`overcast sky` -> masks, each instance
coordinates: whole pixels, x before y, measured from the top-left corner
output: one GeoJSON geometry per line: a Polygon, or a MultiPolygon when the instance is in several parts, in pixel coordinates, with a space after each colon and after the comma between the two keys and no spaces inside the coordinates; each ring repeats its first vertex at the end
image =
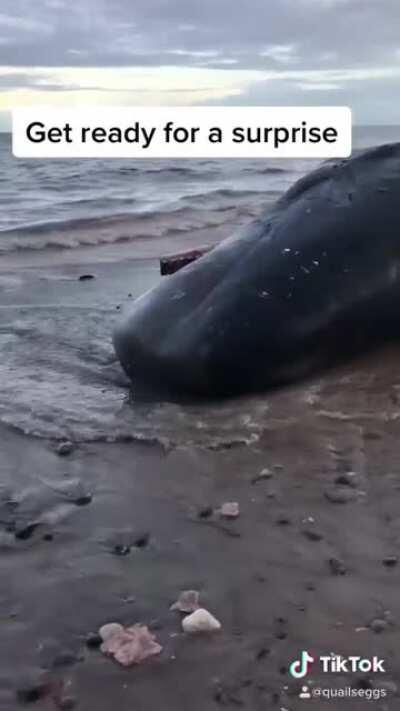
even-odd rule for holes
{"type": "Polygon", "coordinates": [[[16,105],[48,104],[59,105],[93,104],[136,105],[194,104],[347,105],[353,107],[355,122],[364,124],[400,123],[400,0],[0,0],[0,126],[6,126],[7,110],[16,105]]]}

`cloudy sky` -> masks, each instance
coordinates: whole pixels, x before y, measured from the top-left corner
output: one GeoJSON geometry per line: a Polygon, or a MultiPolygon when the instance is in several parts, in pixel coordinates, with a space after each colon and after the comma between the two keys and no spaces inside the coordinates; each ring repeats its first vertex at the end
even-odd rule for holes
{"type": "Polygon", "coordinates": [[[147,105],[220,104],[279,105],[348,105],[353,108],[355,121],[362,124],[400,124],[400,0],[0,0],[0,127],[8,126],[8,110],[17,105],[147,105]]]}

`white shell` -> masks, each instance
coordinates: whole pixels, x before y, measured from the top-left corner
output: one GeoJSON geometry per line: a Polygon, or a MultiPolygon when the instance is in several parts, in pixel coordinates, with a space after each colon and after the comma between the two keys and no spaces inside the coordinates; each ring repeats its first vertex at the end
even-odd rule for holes
{"type": "Polygon", "coordinates": [[[216,631],[221,629],[221,624],[213,615],[203,608],[199,608],[194,612],[183,619],[182,623],[182,627],[184,631],[189,633],[208,632],[216,631]]]}

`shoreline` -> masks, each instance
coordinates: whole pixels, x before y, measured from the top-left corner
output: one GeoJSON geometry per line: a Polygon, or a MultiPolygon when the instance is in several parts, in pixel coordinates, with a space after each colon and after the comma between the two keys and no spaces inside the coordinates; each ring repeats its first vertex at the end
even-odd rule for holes
{"type": "MultiPolygon", "coordinates": [[[[139,708],[208,711],[240,706],[250,709],[301,709],[300,684],[287,675],[288,666],[304,648],[319,656],[333,651],[345,655],[378,656],[386,660],[386,675],[351,675],[352,685],[366,682],[389,689],[389,697],[375,707],[381,709],[396,709],[400,670],[396,650],[400,641],[399,566],[385,566],[387,556],[397,556],[399,527],[398,438],[400,424],[394,404],[391,418],[378,408],[383,382],[390,384],[399,351],[395,348],[325,377],[324,402],[302,418],[268,421],[257,443],[219,449],[190,445],[164,451],[159,446],[134,443],[79,443],[69,457],[58,457],[51,441],[24,436],[1,425],[3,484],[21,502],[14,513],[22,526],[39,518],[41,522],[26,539],[16,539],[14,534],[1,529],[2,579],[0,586],[3,655],[0,700],[5,711],[16,710],[15,690],[45,673],[54,683],[62,680],[77,709],[109,710],[111,703],[123,711],[139,708]],[[86,637],[106,622],[150,624],[164,650],[160,656],[127,671],[85,644],[86,637]],[[182,633],[179,614],[168,609],[182,589],[199,589],[201,602],[222,622],[221,633],[193,638],[182,633]],[[199,518],[199,511],[219,506],[224,501],[238,501],[240,518],[223,524],[199,518]],[[93,499],[87,506],[76,506],[53,492],[79,479],[93,499]],[[139,535],[148,535],[148,544],[139,549],[132,547],[127,555],[116,554],[115,545],[139,535]],[[358,400],[370,403],[370,416],[363,420],[358,400]],[[351,486],[336,483],[350,471],[355,472],[351,486]],[[346,490],[344,501],[335,501],[332,492],[346,490]],[[371,627],[376,619],[384,621],[379,635],[371,627]],[[271,474],[257,478],[264,468],[271,474]]],[[[310,676],[315,685],[348,686],[350,677],[315,673],[310,676]]],[[[310,393],[310,385],[276,395],[283,413],[300,393],[310,393]]],[[[353,701],[352,710],[365,711],[365,700],[353,701]]],[[[326,711],[333,703],[320,701],[317,708],[326,711]]],[[[54,708],[48,697],[37,708],[54,708]]]]}
{"type": "MultiPolygon", "coordinates": [[[[301,683],[290,678],[287,668],[305,649],[317,656],[331,653],[383,657],[388,671],[383,675],[322,675],[314,668],[308,682],[325,686],[386,687],[389,696],[375,705],[379,711],[397,710],[400,691],[400,664],[396,650],[400,642],[400,566],[397,562],[400,525],[399,438],[400,432],[399,347],[393,346],[331,371],[316,379],[251,400],[197,410],[165,409],[156,421],[158,436],[166,426],[180,431],[176,442],[164,448],[159,442],[76,441],[70,456],[60,457],[55,452],[56,437],[36,438],[1,424],[0,543],[1,564],[0,599],[3,656],[0,677],[0,707],[12,711],[22,707],[15,697],[19,689],[36,688],[43,678],[73,700],[76,711],[151,709],[167,711],[218,711],[243,707],[252,711],[302,711],[301,683]],[[132,669],[124,669],[85,643],[106,622],[149,624],[163,648],[162,654],[132,669]],[[180,615],[168,609],[183,589],[198,589],[201,603],[222,622],[221,633],[193,638],[182,633],[180,615]],[[238,520],[222,522],[215,516],[204,519],[198,514],[230,501],[240,503],[238,520]],[[147,543],[139,548],[131,543],[140,537],[147,543]],[[195,432],[196,441],[184,441],[195,432]],[[383,563],[394,556],[394,565],[383,563]]],[[[25,366],[26,353],[41,358],[47,347],[51,358],[27,382],[55,388],[76,369],[77,391],[64,406],[74,412],[75,403],[86,405],[74,423],[77,431],[93,413],[111,417],[102,389],[113,391],[117,376],[106,369],[111,354],[110,333],[117,306],[129,303],[128,294],[138,295],[161,279],[159,269],[160,244],[155,241],[133,256],[132,242],[120,251],[111,246],[35,256],[20,254],[1,261],[0,278],[4,324],[1,336],[22,338],[16,366],[25,366]],[[100,398],[89,401],[86,390],[79,401],[79,387],[89,381],[100,398]],[[79,274],[93,271],[97,279],[79,283],[79,274]],[[44,375],[54,367],[57,378],[48,385],[44,375]]],[[[45,412],[44,422],[68,431],[61,407],[45,412]]],[[[23,403],[30,415],[46,408],[40,392],[23,403]]],[[[48,694],[31,707],[51,711],[58,708],[48,694]]],[[[352,701],[352,711],[365,711],[365,699],[352,701]]],[[[333,701],[319,700],[318,711],[331,710],[333,701]]],[[[168,244],[189,246],[187,236],[168,244]]],[[[19,374],[15,370],[12,397],[16,396],[19,374]]],[[[153,432],[153,422],[144,414],[143,423],[153,432]]],[[[127,384],[120,384],[121,398],[126,396],[127,384]]]]}

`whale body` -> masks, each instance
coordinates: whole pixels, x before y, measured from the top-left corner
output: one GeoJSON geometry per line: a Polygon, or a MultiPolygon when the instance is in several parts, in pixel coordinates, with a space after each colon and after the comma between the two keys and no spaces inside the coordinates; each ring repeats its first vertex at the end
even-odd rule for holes
{"type": "Polygon", "coordinates": [[[125,371],[135,384],[147,384],[175,395],[222,397],[258,391],[303,377],[400,335],[400,143],[378,147],[346,160],[327,163],[298,181],[258,220],[237,237],[226,240],[203,257],[163,281],[138,299],[117,326],[114,335],[115,350],[125,371]]]}

